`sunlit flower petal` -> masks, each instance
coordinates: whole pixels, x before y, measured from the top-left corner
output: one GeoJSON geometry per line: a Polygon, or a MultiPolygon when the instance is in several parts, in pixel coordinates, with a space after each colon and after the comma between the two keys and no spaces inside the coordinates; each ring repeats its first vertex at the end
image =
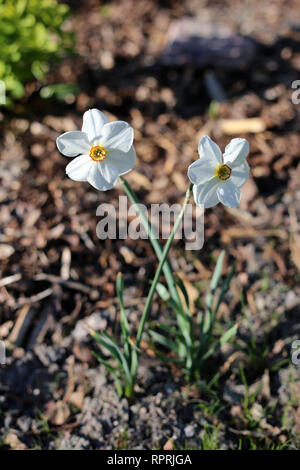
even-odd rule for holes
{"type": "Polygon", "coordinates": [[[248,180],[249,176],[250,168],[247,162],[245,161],[244,161],[239,164],[234,163],[231,173],[230,181],[232,181],[237,187],[241,187],[248,180]]]}
{"type": "Polygon", "coordinates": [[[204,208],[209,208],[214,206],[218,204],[219,200],[217,194],[218,182],[216,178],[215,178],[201,185],[194,185],[193,190],[194,199],[196,204],[204,208]]]}
{"type": "Polygon", "coordinates": [[[133,130],[130,125],[123,121],[116,121],[105,124],[102,129],[101,138],[101,145],[108,149],[117,149],[123,152],[128,152],[133,144],[133,130]]]}
{"type": "Polygon", "coordinates": [[[56,141],[57,146],[59,151],[64,155],[70,157],[74,157],[83,154],[87,154],[90,148],[90,144],[87,136],[84,132],[78,131],[69,131],[59,136],[56,141]]]}
{"type": "Polygon", "coordinates": [[[204,157],[210,160],[215,163],[220,164],[222,163],[222,154],[220,149],[216,143],[212,141],[212,139],[208,136],[203,136],[200,141],[198,147],[198,151],[200,158],[204,158],[204,157]]]}
{"type": "Polygon", "coordinates": [[[88,155],[82,155],[74,159],[67,165],[66,170],[67,175],[72,179],[76,181],[87,181],[87,177],[89,172],[90,167],[93,163],[91,159],[88,155]]]}
{"type": "Polygon", "coordinates": [[[107,159],[99,164],[99,168],[102,175],[105,180],[108,184],[115,185],[119,175],[119,172],[117,167],[113,165],[109,159],[107,159]]]}
{"type": "Polygon", "coordinates": [[[86,133],[91,143],[101,135],[102,129],[105,124],[109,122],[108,118],[99,110],[94,108],[89,110],[85,112],[83,116],[83,120],[82,131],[86,133]]]}
{"type": "Polygon", "coordinates": [[[239,207],[238,206],[240,202],[241,194],[241,193],[239,188],[230,180],[227,181],[219,184],[217,190],[217,194],[220,202],[221,202],[228,207],[233,208],[239,207]]]}
{"type": "Polygon", "coordinates": [[[136,153],[134,147],[132,146],[130,150],[126,153],[119,150],[110,150],[109,153],[109,161],[118,169],[119,175],[123,175],[129,172],[135,166],[136,162],[136,153]]]}
{"type": "Polygon", "coordinates": [[[242,138],[235,138],[231,140],[231,142],[226,146],[225,151],[223,157],[224,159],[224,163],[228,164],[231,168],[233,163],[241,162],[245,160],[249,153],[249,144],[247,140],[242,138]]]}
{"type": "Polygon", "coordinates": [[[188,177],[192,183],[197,185],[202,184],[206,182],[215,177],[215,168],[216,166],[214,162],[212,162],[210,158],[205,157],[201,157],[201,158],[191,164],[188,169],[188,177]]]}
{"type": "MultiPolygon", "coordinates": [[[[102,168],[103,162],[99,163],[100,162],[93,162],[91,166],[87,177],[87,181],[95,188],[102,191],[106,191],[113,188],[115,183],[118,176],[112,178],[113,173],[106,170],[102,172],[102,168]]],[[[115,171],[114,177],[116,173],[115,171]]]]}

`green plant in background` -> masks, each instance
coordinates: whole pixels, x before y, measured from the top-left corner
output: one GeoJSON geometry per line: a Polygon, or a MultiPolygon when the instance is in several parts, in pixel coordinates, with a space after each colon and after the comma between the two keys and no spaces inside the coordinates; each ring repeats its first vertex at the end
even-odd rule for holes
{"type": "Polygon", "coordinates": [[[41,88],[40,93],[41,98],[45,99],[49,99],[54,98],[58,101],[63,102],[70,104],[74,102],[79,91],[79,86],[76,84],[66,84],[61,83],[55,84],[47,85],[41,88]]]}
{"type": "Polygon", "coordinates": [[[218,258],[214,272],[211,280],[209,293],[206,298],[206,309],[204,315],[200,313],[194,317],[189,310],[189,298],[181,279],[178,284],[183,294],[185,301],[185,307],[179,306],[174,303],[166,287],[162,284],[158,284],[158,292],[163,301],[167,303],[175,312],[177,319],[177,323],[174,327],[164,324],[159,325],[161,332],[150,330],[149,333],[154,341],[170,351],[171,356],[167,356],[158,352],[158,355],[165,360],[178,364],[186,374],[189,380],[193,380],[199,378],[200,374],[203,370],[205,363],[222,345],[230,340],[236,334],[237,328],[237,323],[229,329],[216,341],[213,334],[219,308],[225,296],[229,289],[231,280],[235,271],[235,265],[231,270],[224,281],[219,293],[217,290],[221,278],[223,261],[226,251],[222,251],[218,258]]]}
{"type": "Polygon", "coordinates": [[[4,83],[6,91],[6,105],[10,105],[14,99],[20,99],[24,94],[24,87],[27,82],[33,79],[43,81],[51,63],[58,60],[66,53],[71,53],[73,41],[73,34],[63,29],[63,24],[69,15],[69,9],[67,5],[59,3],[55,0],[0,0],[0,46],[1,50],[0,63],[0,80],[4,83]]]}

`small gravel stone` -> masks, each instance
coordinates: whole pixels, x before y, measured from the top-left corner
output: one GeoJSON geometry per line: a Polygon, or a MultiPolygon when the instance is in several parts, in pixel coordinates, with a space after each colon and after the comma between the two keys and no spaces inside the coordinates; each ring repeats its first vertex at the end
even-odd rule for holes
{"type": "Polygon", "coordinates": [[[99,331],[105,329],[107,325],[107,321],[104,317],[103,319],[103,314],[96,312],[95,312],[87,318],[82,320],[79,320],[76,324],[75,328],[72,333],[72,337],[77,340],[79,341],[83,341],[88,339],[90,335],[88,330],[87,325],[94,329],[94,330],[99,331]]]}
{"type": "Polygon", "coordinates": [[[184,428],[184,432],[186,437],[189,438],[193,437],[195,432],[195,425],[191,424],[189,425],[188,425],[184,428]]]}
{"type": "Polygon", "coordinates": [[[23,416],[17,419],[17,424],[21,430],[22,431],[25,433],[26,433],[30,430],[32,422],[32,420],[31,418],[26,416],[23,416]]]}

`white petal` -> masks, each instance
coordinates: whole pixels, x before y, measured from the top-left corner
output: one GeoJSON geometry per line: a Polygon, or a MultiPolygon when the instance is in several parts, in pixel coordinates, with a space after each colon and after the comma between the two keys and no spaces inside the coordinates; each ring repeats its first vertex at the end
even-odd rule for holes
{"type": "Polygon", "coordinates": [[[216,143],[212,141],[212,139],[208,136],[203,136],[200,141],[198,147],[198,151],[200,158],[207,158],[218,165],[222,163],[222,154],[220,149],[216,143]]]}
{"type": "Polygon", "coordinates": [[[239,205],[241,196],[240,189],[236,186],[235,186],[231,180],[227,180],[229,181],[222,182],[218,187],[217,192],[220,203],[221,202],[228,207],[232,208],[236,208],[239,205]]]}
{"type": "Polygon", "coordinates": [[[224,164],[225,163],[229,165],[234,163],[232,162],[238,162],[240,163],[245,160],[247,156],[249,153],[249,144],[247,140],[242,138],[235,138],[231,140],[231,142],[226,146],[225,151],[223,156],[224,160],[224,164]]]}
{"type": "Polygon", "coordinates": [[[101,145],[108,149],[116,149],[120,150],[124,152],[128,152],[132,146],[133,142],[133,130],[130,125],[123,121],[114,121],[116,122],[111,122],[104,125],[102,130],[101,137],[101,145]]]}
{"type": "Polygon", "coordinates": [[[91,143],[94,139],[99,138],[102,131],[103,125],[109,122],[109,121],[105,114],[98,110],[94,108],[89,110],[84,113],[83,118],[83,122],[82,131],[87,134],[91,143]]]}
{"type": "Polygon", "coordinates": [[[235,186],[240,187],[248,180],[249,176],[250,169],[248,164],[246,160],[239,164],[236,164],[236,160],[232,165],[232,169],[230,179],[235,186]]]}
{"type": "Polygon", "coordinates": [[[196,161],[191,164],[188,169],[188,177],[192,183],[197,185],[202,184],[216,176],[215,175],[216,170],[217,166],[216,163],[211,161],[208,157],[202,157],[196,161]]]}
{"type": "Polygon", "coordinates": [[[195,185],[193,188],[193,192],[195,203],[200,206],[204,208],[209,208],[214,206],[218,204],[219,200],[217,194],[217,190],[219,183],[217,179],[218,178],[214,178],[204,184],[199,186],[195,185]]]}
{"type": "Polygon", "coordinates": [[[88,182],[95,188],[104,191],[112,189],[115,184],[118,177],[117,170],[113,168],[113,165],[108,165],[104,162],[93,162],[90,168],[87,178],[88,182]]]}
{"type": "Polygon", "coordinates": [[[134,147],[132,146],[130,150],[126,153],[119,150],[110,150],[107,159],[107,161],[111,162],[117,169],[119,175],[123,175],[129,172],[135,166],[136,160],[136,153],[134,147]]]}
{"type": "Polygon", "coordinates": [[[107,182],[107,183],[112,185],[113,186],[115,185],[119,175],[118,170],[108,159],[107,159],[102,162],[99,163],[99,168],[101,173],[103,177],[107,182]]]}
{"type": "Polygon", "coordinates": [[[87,135],[83,132],[79,131],[69,131],[59,136],[56,140],[56,144],[59,151],[64,155],[70,157],[74,157],[79,155],[88,153],[90,149],[90,146],[87,135]]]}
{"type": "Polygon", "coordinates": [[[68,176],[72,179],[76,181],[87,181],[87,176],[92,162],[91,158],[87,155],[83,155],[76,158],[69,163],[66,168],[66,172],[68,176]]]}

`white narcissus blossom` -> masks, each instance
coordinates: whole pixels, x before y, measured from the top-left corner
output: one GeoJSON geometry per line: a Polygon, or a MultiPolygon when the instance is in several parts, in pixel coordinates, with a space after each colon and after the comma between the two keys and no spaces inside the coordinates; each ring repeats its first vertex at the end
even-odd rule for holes
{"type": "Polygon", "coordinates": [[[76,181],[87,181],[95,188],[99,190],[105,191],[114,187],[119,176],[126,174],[133,168],[136,162],[136,154],[133,145],[133,140],[134,136],[132,127],[124,121],[119,121],[109,122],[106,116],[100,111],[96,109],[91,109],[84,113],[82,131],[71,131],[63,134],[57,138],[56,143],[59,150],[62,154],[68,157],[77,157],[67,165],[66,170],[67,175],[72,179],[76,181]]]}
{"type": "Polygon", "coordinates": [[[248,180],[250,168],[246,160],[249,150],[249,145],[246,139],[240,138],[234,138],[226,147],[223,156],[220,149],[208,136],[204,136],[199,142],[198,151],[200,158],[189,166],[188,171],[188,176],[190,180],[194,185],[193,190],[194,199],[196,204],[204,208],[209,208],[214,206],[221,202],[225,205],[231,208],[235,208],[239,205],[241,196],[240,187],[248,180]]]}

